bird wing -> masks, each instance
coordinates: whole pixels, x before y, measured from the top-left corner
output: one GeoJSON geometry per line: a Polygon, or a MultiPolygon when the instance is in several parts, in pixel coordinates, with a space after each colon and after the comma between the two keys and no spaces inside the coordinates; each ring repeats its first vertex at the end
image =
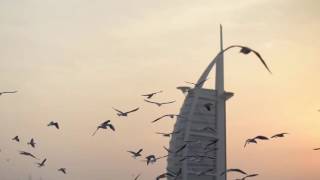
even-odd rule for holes
{"type": "Polygon", "coordinates": [[[137,154],[135,152],[131,151],[126,151],[134,155],[137,154]]]}
{"type": "Polygon", "coordinates": [[[4,91],[6,92],[1,92],[2,94],[9,93],[16,93],[18,91],[4,91]]]}
{"type": "Polygon", "coordinates": [[[320,148],[314,148],[316,149],[312,149],[315,150],[320,150],[320,148]]]}
{"type": "Polygon", "coordinates": [[[123,112],[117,109],[112,107],[114,110],[122,114],[123,114],[123,112]]]}
{"type": "Polygon", "coordinates": [[[168,104],[176,102],[175,100],[173,101],[172,101],[161,103],[162,104],[168,104]]]}
{"type": "Polygon", "coordinates": [[[164,115],[152,121],[152,123],[153,123],[169,115],[164,115]]]}
{"type": "Polygon", "coordinates": [[[134,180],[138,180],[138,178],[139,178],[141,174],[138,174],[134,179],[134,180]]]}
{"type": "Polygon", "coordinates": [[[111,130],[115,131],[115,129],[113,125],[112,124],[108,124],[108,126],[109,126],[111,130]]]}
{"type": "Polygon", "coordinates": [[[264,136],[258,135],[260,136],[256,136],[254,139],[267,140],[269,140],[269,138],[264,136]]]}
{"type": "Polygon", "coordinates": [[[136,153],[140,154],[143,150],[144,149],[141,149],[136,153]]]}
{"type": "Polygon", "coordinates": [[[99,129],[99,126],[94,132],[92,135],[93,137],[99,129]]]}
{"type": "Polygon", "coordinates": [[[47,160],[48,159],[44,159],[41,163],[43,165],[47,160]]]}
{"type": "Polygon", "coordinates": [[[129,113],[134,112],[140,109],[138,108],[140,107],[136,108],[130,111],[124,113],[129,113]]]}
{"type": "Polygon", "coordinates": [[[258,52],[254,50],[251,51],[258,57],[265,67],[270,73],[272,73],[268,66],[267,65],[264,60],[258,52]]]}
{"type": "Polygon", "coordinates": [[[57,122],[53,125],[58,129],[59,129],[59,124],[57,122]]]}
{"type": "Polygon", "coordinates": [[[150,103],[157,104],[159,103],[155,102],[144,99],[144,101],[150,103]]]}

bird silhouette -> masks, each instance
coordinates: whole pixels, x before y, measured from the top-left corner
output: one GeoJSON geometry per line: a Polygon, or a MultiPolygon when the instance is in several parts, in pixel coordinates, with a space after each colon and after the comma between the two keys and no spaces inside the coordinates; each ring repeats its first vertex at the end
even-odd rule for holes
{"type": "Polygon", "coordinates": [[[131,151],[126,151],[130,153],[131,153],[133,158],[137,158],[137,157],[141,156],[141,151],[142,153],[143,149],[139,149],[137,152],[131,151]]]}
{"type": "Polygon", "coordinates": [[[37,157],[30,153],[25,151],[20,151],[18,152],[22,155],[29,156],[35,159],[39,159],[37,157]]]}
{"type": "Polygon", "coordinates": [[[37,163],[38,167],[40,168],[44,166],[45,166],[45,162],[47,161],[46,157],[41,163],[37,163]]]}
{"type": "Polygon", "coordinates": [[[164,115],[152,121],[151,123],[154,123],[162,119],[162,118],[169,117],[173,119],[174,117],[178,117],[181,115],[171,114],[167,114],[165,115],[164,115]]]}
{"type": "Polygon", "coordinates": [[[240,169],[239,169],[233,168],[235,169],[228,169],[220,174],[220,176],[222,176],[226,174],[226,173],[233,172],[237,172],[242,174],[247,175],[247,173],[240,169]]]}
{"type": "Polygon", "coordinates": [[[114,131],[115,131],[115,130],[114,126],[110,123],[112,121],[108,120],[104,122],[99,125],[92,135],[93,137],[99,129],[105,129],[109,128],[114,131]]]}
{"type": "Polygon", "coordinates": [[[175,102],[176,101],[162,102],[161,103],[157,102],[151,101],[144,99],[144,101],[152,104],[155,104],[160,107],[161,106],[166,104],[170,104],[175,102]]]}
{"type": "Polygon", "coordinates": [[[19,91],[3,91],[5,92],[0,92],[0,96],[4,94],[8,94],[17,93],[19,91]]]}
{"type": "Polygon", "coordinates": [[[68,173],[66,172],[66,168],[60,168],[56,171],[59,171],[63,173],[64,174],[68,173]]]}
{"type": "Polygon", "coordinates": [[[149,99],[153,97],[155,95],[159,93],[160,93],[164,92],[162,91],[163,90],[159,91],[147,94],[141,95],[142,96],[146,96],[147,99],[149,99]]]}
{"type": "Polygon", "coordinates": [[[48,127],[53,126],[57,128],[55,129],[60,129],[59,124],[60,123],[52,121],[47,125],[48,127]]]}
{"type": "Polygon", "coordinates": [[[246,178],[258,176],[258,174],[249,174],[251,175],[247,175],[240,179],[234,179],[237,180],[245,180],[246,178]]]}
{"type": "Polygon", "coordinates": [[[289,133],[280,133],[276,134],[270,137],[273,138],[279,138],[283,137],[287,134],[289,133]]]}
{"type": "Polygon", "coordinates": [[[257,139],[260,140],[268,140],[270,139],[264,136],[258,135],[260,136],[253,137],[255,138],[250,138],[245,141],[245,143],[244,147],[246,147],[246,145],[250,143],[254,143],[257,144],[257,139]]]}
{"type": "Polygon", "coordinates": [[[20,142],[20,140],[18,136],[14,136],[16,137],[12,138],[13,142],[14,141],[20,142]]]}
{"type": "Polygon", "coordinates": [[[140,109],[138,108],[140,107],[136,108],[130,111],[124,112],[119,110],[115,108],[112,108],[119,113],[116,114],[119,116],[126,116],[124,117],[128,116],[128,114],[136,111],[140,109]]]}
{"type": "Polygon", "coordinates": [[[31,141],[26,144],[31,145],[31,147],[35,148],[35,144],[37,143],[35,143],[33,138],[30,140],[31,141]]]}
{"type": "Polygon", "coordinates": [[[241,53],[246,55],[252,52],[256,55],[267,70],[271,73],[272,73],[268,66],[267,65],[265,61],[260,54],[261,53],[259,53],[256,51],[248,47],[240,45],[232,45],[228,47],[219,53],[220,54],[221,54],[228,50],[232,48],[242,48],[240,49],[240,53],[241,53]]]}
{"type": "Polygon", "coordinates": [[[145,158],[147,162],[147,166],[148,165],[151,163],[152,163],[156,162],[157,158],[156,159],[155,155],[150,155],[146,157],[145,158]]]}
{"type": "Polygon", "coordinates": [[[320,150],[320,148],[315,148],[312,150],[320,150]]]}

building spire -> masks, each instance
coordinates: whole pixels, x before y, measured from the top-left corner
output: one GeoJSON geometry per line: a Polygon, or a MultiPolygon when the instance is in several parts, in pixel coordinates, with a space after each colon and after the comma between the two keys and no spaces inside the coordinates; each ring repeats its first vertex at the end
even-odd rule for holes
{"type": "MultiPolygon", "coordinates": [[[[224,93],[224,63],[223,58],[224,60],[224,55],[225,54],[221,53],[218,58],[216,64],[216,76],[215,89],[216,89],[218,94],[220,95],[224,93]]],[[[221,23],[220,25],[220,50],[222,53],[223,49],[223,29],[221,23]]]]}

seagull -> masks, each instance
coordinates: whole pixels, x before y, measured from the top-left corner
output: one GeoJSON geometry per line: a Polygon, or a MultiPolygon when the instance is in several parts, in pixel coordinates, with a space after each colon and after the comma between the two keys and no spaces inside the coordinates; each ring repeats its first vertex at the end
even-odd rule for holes
{"type": "Polygon", "coordinates": [[[16,137],[12,138],[12,140],[19,142],[20,142],[20,140],[18,136],[14,136],[16,137]]]}
{"type": "Polygon", "coordinates": [[[283,136],[289,133],[278,133],[280,134],[276,134],[271,137],[272,138],[276,138],[285,137],[283,136]]]}
{"type": "Polygon", "coordinates": [[[59,129],[59,125],[58,122],[54,122],[52,121],[46,126],[53,126],[57,128],[58,129],[59,129]]]}
{"type": "Polygon", "coordinates": [[[232,172],[236,172],[246,175],[248,174],[240,169],[227,169],[227,170],[221,173],[220,176],[222,176],[226,174],[227,173],[232,172]]]}
{"type": "Polygon", "coordinates": [[[179,90],[181,90],[183,94],[189,93],[188,92],[192,89],[190,87],[184,86],[175,87],[179,90]]]}
{"type": "Polygon", "coordinates": [[[260,54],[256,51],[248,47],[240,45],[232,45],[228,47],[219,53],[220,54],[221,54],[228,50],[232,48],[239,47],[237,48],[241,48],[240,51],[240,53],[242,53],[246,55],[252,52],[256,55],[267,70],[271,73],[272,73],[270,69],[269,68],[260,54]]]}
{"type": "Polygon", "coordinates": [[[61,172],[64,174],[68,173],[66,172],[66,168],[61,168],[57,170],[61,172]]]}
{"type": "Polygon", "coordinates": [[[17,91],[3,91],[5,92],[0,92],[0,96],[4,94],[15,93],[19,92],[17,91]]]}
{"type": "Polygon", "coordinates": [[[156,162],[157,158],[156,159],[155,155],[150,155],[144,158],[147,160],[147,165],[149,165],[149,163],[153,163],[156,162]]]}
{"type": "Polygon", "coordinates": [[[156,134],[160,134],[164,136],[165,137],[169,137],[174,134],[180,133],[180,131],[173,131],[175,132],[167,133],[156,132],[156,134]]]}
{"type": "Polygon", "coordinates": [[[320,148],[314,148],[316,149],[312,149],[315,150],[320,150],[320,148]]]}
{"type": "Polygon", "coordinates": [[[193,87],[198,87],[203,86],[201,85],[209,79],[204,79],[206,80],[202,80],[202,81],[198,83],[194,83],[185,81],[185,83],[192,84],[195,86],[193,87]]]}
{"type": "Polygon", "coordinates": [[[31,141],[26,144],[33,146],[31,147],[35,148],[35,144],[37,143],[35,143],[33,138],[30,140],[31,141]]]}
{"type": "Polygon", "coordinates": [[[43,167],[44,165],[45,167],[45,163],[47,159],[45,158],[41,163],[37,163],[39,168],[43,167]]]}
{"type": "Polygon", "coordinates": [[[133,158],[135,158],[141,156],[141,151],[142,153],[143,149],[139,149],[137,152],[131,151],[126,151],[130,153],[131,153],[133,158]]]}
{"type": "Polygon", "coordinates": [[[115,129],[113,125],[109,123],[112,121],[108,120],[100,124],[92,135],[93,137],[95,135],[97,131],[101,128],[102,129],[107,129],[108,127],[112,130],[115,131],[115,129]]]}
{"type": "Polygon", "coordinates": [[[237,180],[245,180],[246,178],[258,176],[258,174],[250,174],[252,175],[248,175],[240,179],[234,179],[237,180]]]}
{"type": "Polygon", "coordinates": [[[34,155],[28,152],[22,151],[20,151],[20,154],[23,155],[32,157],[36,159],[37,159],[34,155]]]}
{"type": "Polygon", "coordinates": [[[123,112],[115,108],[112,108],[119,113],[116,114],[119,116],[126,116],[124,117],[128,116],[128,114],[136,111],[140,109],[138,108],[140,107],[136,108],[132,110],[127,112],[123,112]]]}
{"type": "Polygon", "coordinates": [[[246,147],[246,145],[250,143],[254,143],[257,144],[257,143],[256,139],[263,140],[268,140],[270,139],[264,136],[258,135],[260,136],[256,136],[255,138],[250,138],[246,140],[244,147],[246,147]]]}
{"type": "Polygon", "coordinates": [[[212,106],[215,104],[211,103],[207,103],[203,105],[205,106],[204,107],[209,111],[213,110],[212,109],[212,106]]]}
{"type": "Polygon", "coordinates": [[[163,102],[162,103],[151,101],[144,99],[144,101],[150,103],[155,104],[160,107],[161,105],[174,103],[176,101],[174,100],[175,101],[163,102]]]}
{"type": "Polygon", "coordinates": [[[160,93],[164,92],[162,91],[163,90],[159,91],[147,94],[141,95],[142,96],[146,96],[148,100],[149,99],[153,97],[153,96],[159,93],[160,93]]]}
{"type": "Polygon", "coordinates": [[[158,121],[163,118],[168,117],[172,118],[173,120],[174,117],[178,117],[181,115],[171,114],[168,114],[164,115],[152,121],[151,123],[154,123],[158,121]]]}

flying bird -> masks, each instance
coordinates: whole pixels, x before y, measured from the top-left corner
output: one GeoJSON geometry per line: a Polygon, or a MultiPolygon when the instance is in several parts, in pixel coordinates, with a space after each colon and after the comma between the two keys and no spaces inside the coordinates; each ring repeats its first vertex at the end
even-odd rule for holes
{"type": "Polygon", "coordinates": [[[39,168],[43,167],[44,165],[45,167],[45,162],[47,161],[46,157],[41,163],[37,163],[39,168]]]}
{"type": "Polygon", "coordinates": [[[254,143],[257,144],[257,140],[256,142],[257,138],[259,140],[268,140],[270,139],[264,136],[258,135],[260,136],[256,136],[255,138],[250,138],[245,141],[245,143],[244,147],[246,147],[246,145],[250,143],[254,143]]]}
{"type": "Polygon", "coordinates": [[[142,96],[146,96],[148,100],[149,99],[153,97],[153,96],[159,93],[160,93],[164,92],[162,91],[163,90],[159,91],[147,94],[141,95],[142,96]]]}
{"type": "Polygon", "coordinates": [[[8,94],[17,93],[19,91],[3,91],[5,92],[0,92],[0,96],[4,94],[8,94]]]}
{"type": "Polygon", "coordinates": [[[170,104],[175,102],[175,99],[174,101],[164,102],[160,102],[162,103],[151,101],[144,99],[144,101],[152,104],[155,104],[160,107],[161,106],[166,104],[170,104]]]}
{"type": "Polygon", "coordinates": [[[252,175],[248,175],[240,179],[234,179],[237,180],[245,180],[246,178],[258,176],[258,174],[250,174],[252,175]]]}
{"type": "Polygon", "coordinates": [[[278,133],[280,134],[276,134],[271,137],[272,138],[279,138],[283,137],[287,134],[289,133],[278,133]]]}
{"type": "Polygon", "coordinates": [[[148,165],[151,163],[152,163],[156,162],[157,158],[156,159],[155,155],[150,155],[146,157],[145,158],[147,162],[147,166],[148,165]]]}
{"type": "Polygon", "coordinates": [[[202,81],[198,83],[194,83],[185,81],[185,83],[192,84],[195,86],[193,87],[199,87],[203,85],[203,83],[207,81],[209,79],[204,79],[206,80],[202,80],[202,81]]]}
{"type": "Polygon", "coordinates": [[[191,89],[190,87],[184,86],[175,87],[179,90],[182,90],[180,91],[184,94],[188,93],[191,89]]]}
{"type": "Polygon", "coordinates": [[[137,158],[137,157],[141,156],[141,151],[142,153],[143,149],[139,149],[137,152],[131,151],[126,151],[130,153],[131,153],[133,158],[137,158]]]}
{"type": "Polygon", "coordinates": [[[36,157],[32,154],[28,152],[24,151],[20,151],[21,156],[22,155],[29,156],[36,159],[38,158],[36,157]]]}
{"type": "Polygon", "coordinates": [[[171,114],[167,114],[165,115],[164,115],[152,121],[151,123],[154,123],[162,119],[162,118],[169,117],[173,119],[174,117],[178,117],[181,115],[171,114]]]}
{"type": "Polygon", "coordinates": [[[314,148],[316,149],[312,149],[315,150],[320,150],[320,148],[314,148]]]}
{"type": "Polygon", "coordinates": [[[114,131],[115,131],[115,130],[114,126],[110,123],[112,121],[108,120],[104,122],[99,125],[92,135],[93,137],[99,129],[105,129],[109,128],[114,131]]]}
{"type": "Polygon", "coordinates": [[[30,140],[31,141],[26,144],[33,146],[31,147],[35,148],[35,144],[37,143],[35,143],[33,138],[30,140]]]}
{"type": "Polygon", "coordinates": [[[12,138],[12,140],[19,142],[20,142],[20,140],[18,136],[14,136],[16,137],[12,138]]]}
{"type": "Polygon", "coordinates": [[[222,176],[226,174],[227,173],[232,172],[236,172],[246,175],[248,174],[240,169],[227,169],[227,170],[221,173],[220,176],[222,176]]]}
{"type": "Polygon", "coordinates": [[[59,129],[59,125],[58,122],[54,122],[52,121],[47,125],[48,127],[53,126],[57,128],[55,129],[59,129]]]}
{"type": "Polygon", "coordinates": [[[124,117],[128,116],[128,114],[136,111],[140,109],[138,108],[140,107],[136,108],[130,111],[124,112],[119,110],[115,108],[112,108],[119,113],[116,114],[119,116],[126,116],[124,117]]]}
{"type": "Polygon", "coordinates": [[[267,70],[271,73],[272,73],[271,71],[262,57],[258,52],[248,47],[240,45],[232,45],[228,47],[219,53],[220,54],[221,54],[228,50],[232,48],[239,47],[237,48],[241,48],[240,51],[240,53],[242,53],[246,55],[252,52],[256,55],[267,70]]]}
{"type": "Polygon", "coordinates": [[[64,174],[68,173],[66,172],[66,168],[61,168],[57,170],[61,172],[64,174]]]}

